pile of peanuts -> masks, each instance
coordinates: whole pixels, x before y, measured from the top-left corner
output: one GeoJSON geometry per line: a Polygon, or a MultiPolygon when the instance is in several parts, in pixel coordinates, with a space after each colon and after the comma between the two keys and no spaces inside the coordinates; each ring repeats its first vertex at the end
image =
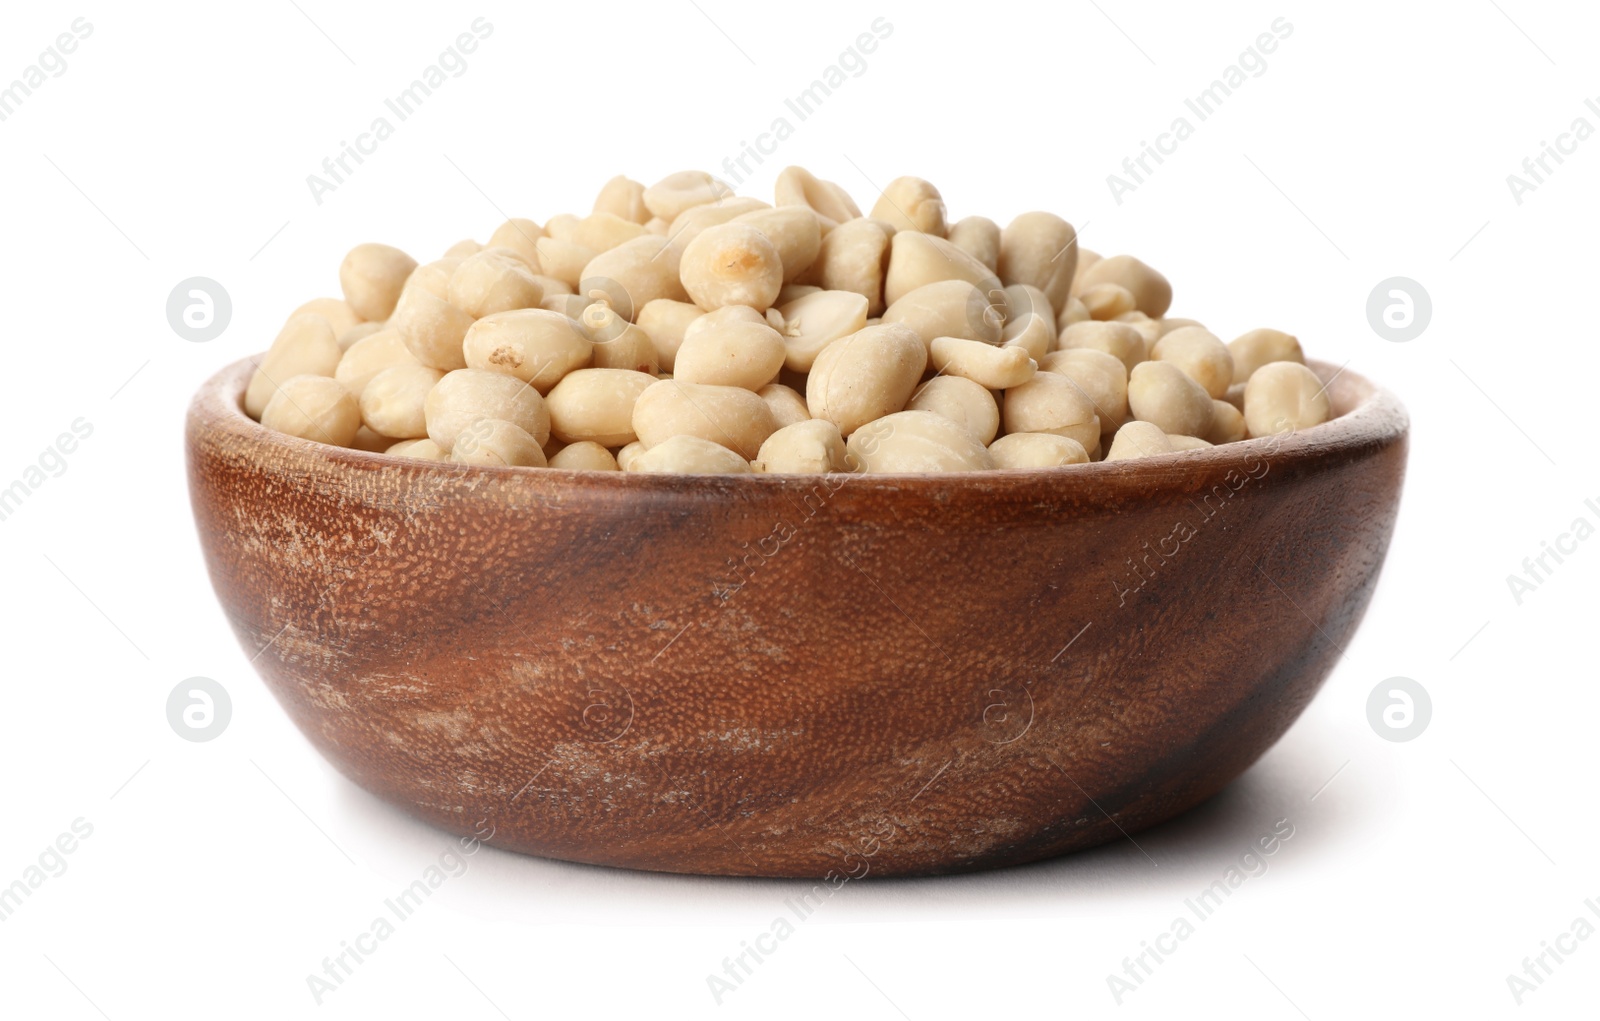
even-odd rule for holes
{"type": "Polygon", "coordinates": [[[773,203],[738,196],[708,173],[684,170],[647,187],[620,175],[604,184],[589,215],[507,220],[483,243],[463,240],[426,265],[393,247],[369,242],[350,250],[339,269],[343,299],[315,298],[293,313],[250,379],[243,407],[268,428],[332,445],[460,464],[681,473],[937,472],[1048,467],[1164,454],[1315,426],[1329,418],[1329,399],[1293,335],[1256,328],[1226,343],[1194,320],[1167,317],[1173,290],[1163,275],[1129,254],[1104,257],[1078,247],[1075,228],[1051,212],[1024,212],[1004,227],[978,215],[949,224],[940,191],[919,177],[894,179],[866,216],[840,186],[792,166],[778,175],[773,203]]]}

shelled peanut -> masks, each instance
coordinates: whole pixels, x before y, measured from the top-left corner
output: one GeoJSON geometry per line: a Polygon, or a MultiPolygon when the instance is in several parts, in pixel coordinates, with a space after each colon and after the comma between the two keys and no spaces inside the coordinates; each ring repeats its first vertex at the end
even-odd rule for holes
{"type": "Polygon", "coordinates": [[[773,203],[741,196],[702,171],[677,172],[648,187],[620,176],[604,184],[589,214],[506,220],[483,243],[462,240],[428,263],[382,243],[357,244],[338,266],[343,298],[317,298],[295,310],[249,379],[243,409],[270,428],[318,442],[419,459],[566,470],[690,473],[940,472],[1045,468],[1180,452],[1315,426],[1331,415],[1326,386],[1308,366],[1295,336],[1254,328],[1226,344],[1197,321],[1167,316],[1174,293],[1165,276],[1130,254],[1104,257],[1080,247],[1073,225],[1050,212],[1024,212],[1003,226],[978,215],[951,221],[938,188],[913,176],[890,181],[865,216],[840,186],[792,166],[778,176],[773,203]]]}

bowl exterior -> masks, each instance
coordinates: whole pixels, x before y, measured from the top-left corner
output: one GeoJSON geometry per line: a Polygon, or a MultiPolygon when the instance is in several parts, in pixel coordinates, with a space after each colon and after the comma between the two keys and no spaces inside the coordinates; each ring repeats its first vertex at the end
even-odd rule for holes
{"type": "Polygon", "coordinates": [[[962,476],[682,477],[473,468],[339,450],[268,432],[238,410],[249,366],[242,362],[210,381],[191,405],[187,433],[191,501],[214,588],[247,654],[298,727],[345,776],[395,805],[457,834],[492,832],[493,845],[573,861],[673,872],[821,878],[954,872],[1017,864],[1120,839],[1182,812],[1221,790],[1283,734],[1322,683],[1366,609],[1392,533],[1404,470],[1407,422],[1397,401],[1364,381],[1320,365],[1341,420],[1297,434],[1144,461],[962,476]]]}

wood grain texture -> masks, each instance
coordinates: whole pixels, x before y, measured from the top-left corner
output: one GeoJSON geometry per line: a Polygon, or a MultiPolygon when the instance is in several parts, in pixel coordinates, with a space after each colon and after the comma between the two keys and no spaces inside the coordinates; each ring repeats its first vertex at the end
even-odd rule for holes
{"type": "Polygon", "coordinates": [[[1404,473],[1408,419],[1396,399],[1353,374],[1318,364],[1339,419],[1295,435],[1129,462],[951,476],[675,476],[466,467],[337,449],[266,431],[240,411],[248,360],[217,374],[195,397],[187,419],[189,479],[196,522],[215,590],[246,652],[295,723],[344,775],[386,800],[455,834],[493,827],[495,846],[574,861],[686,873],[804,877],[927,874],[1018,864],[1123,838],[1210,798],[1258,758],[1299,715],[1347,644],[1369,601],[1393,528],[1404,473]]]}

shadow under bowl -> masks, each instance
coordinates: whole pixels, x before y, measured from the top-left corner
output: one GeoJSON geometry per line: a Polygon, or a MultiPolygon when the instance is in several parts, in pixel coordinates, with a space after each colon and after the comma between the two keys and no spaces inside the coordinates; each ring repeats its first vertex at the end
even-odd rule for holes
{"type": "Polygon", "coordinates": [[[240,407],[252,364],[241,360],[203,385],[187,413],[187,458],[193,509],[213,585],[243,647],[290,717],[333,766],[383,799],[448,831],[550,858],[668,872],[777,877],[935,874],[1015,865],[1123,838],[1209,799],[1254,762],[1295,720],[1323,681],[1367,608],[1394,526],[1406,460],[1408,417],[1395,397],[1354,374],[1317,362],[1337,418],[1299,433],[1120,463],[947,475],[683,476],[472,467],[335,448],[266,430],[240,407]]]}

